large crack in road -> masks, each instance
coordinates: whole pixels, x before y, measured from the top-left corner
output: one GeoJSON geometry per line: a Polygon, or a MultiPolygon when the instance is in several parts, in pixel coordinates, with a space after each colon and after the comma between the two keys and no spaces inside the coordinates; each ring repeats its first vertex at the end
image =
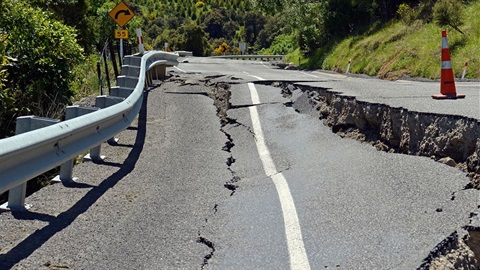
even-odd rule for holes
{"type": "MultiPolygon", "coordinates": [[[[183,92],[180,94],[196,94],[206,96],[213,100],[213,104],[216,109],[216,114],[220,123],[220,127],[219,131],[224,134],[226,141],[220,150],[227,152],[229,155],[225,161],[226,169],[232,175],[230,179],[225,180],[224,186],[230,193],[232,197],[238,187],[237,183],[242,180],[233,169],[232,167],[236,160],[232,153],[232,149],[235,145],[233,138],[229,132],[230,128],[244,127],[250,133],[255,136],[251,128],[239,122],[235,119],[229,117],[227,111],[232,108],[232,104],[230,103],[231,93],[230,89],[232,84],[239,80],[231,76],[217,75],[203,77],[196,74],[185,74],[183,75],[176,75],[169,79],[175,81],[181,85],[203,85],[205,92],[183,92]]],[[[201,269],[204,269],[215,254],[215,244],[204,236],[202,235],[202,231],[208,223],[210,219],[206,218],[204,227],[198,231],[197,243],[203,244],[210,249],[210,252],[204,256],[201,269]]],[[[219,205],[215,203],[213,215],[217,214],[219,205]]]]}
{"type": "MultiPolygon", "coordinates": [[[[380,151],[428,157],[466,172],[471,181],[464,189],[453,192],[450,199],[455,201],[456,193],[473,188],[480,189],[480,145],[478,120],[466,117],[416,112],[401,108],[393,108],[384,104],[371,103],[358,100],[354,97],[339,95],[330,89],[296,84],[295,81],[262,81],[257,83],[280,88],[282,96],[291,98],[291,102],[286,102],[284,105],[300,113],[315,115],[337,135],[370,144],[380,151]]],[[[436,246],[418,267],[420,269],[480,269],[480,220],[477,212],[471,212],[470,223],[455,231],[436,246]]],[[[231,96],[230,85],[241,83],[235,77],[220,75],[207,77],[194,83],[203,83],[216,109],[221,126],[220,130],[227,138],[222,150],[230,154],[225,163],[232,176],[224,185],[233,196],[241,179],[231,167],[236,161],[231,151],[235,144],[227,128],[242,126],[255,136],[251,129],[228,116],[228,110],[234,109],[230,101],[231,96]]],[[[209,247],[213,251],[205,256],[202,270],[215,253],[214,244],[199,234],[197,241],[209,247]]],[[[188,84],[193,82],[187,77],[177,76],[184,83],[188,84]]],[[[440,213],[443,209],[437,209],[440,213]]],[[[247,105],[254,106],[259,104],[247,105]]]]}

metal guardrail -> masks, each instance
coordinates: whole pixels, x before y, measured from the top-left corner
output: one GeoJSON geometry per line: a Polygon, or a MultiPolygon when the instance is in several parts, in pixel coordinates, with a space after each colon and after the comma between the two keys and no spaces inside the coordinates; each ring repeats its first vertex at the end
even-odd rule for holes
{"type": "Polygon", "coordinates": [[[213,58],[233,59],[240,60],[264,60],[268,61],[272,60],[283,61],[285,56],[283,55],[223,55],[221,56],[213,56],[213,58]]]}
{"type": "Polygon", "coordinates": [[[180,58],[181,57],[193,56],[193,52],[189,51],[175,51],[175,53],[179,54],[180,58]]]}
{"type": "MultiPolygon", "coordinates": [[[[116,96],[101,96],[97,98],[95,107],[84,107],[72,106],[67,108],[65,121],[49,121],[45,124],[30,124],[30,129],[38,129],[0,140],[0,194],[9,190],[9,198],[4,208],[15,210],[25,209],[25,190],[27,181],[57,166],[61,166],[59,180],[64,181],[72,181],[73,160],[78,155],[90,151],[90,158],[95,159],[100,159],[100,147],[103,142],[110,139],[128,127],[138,114],[142,105],[144,87],[152,85],[154,77],[158,78],[165,74],[165,67],[178,65],[178,54],[159,51],[152,51],[139,56],[127,56],[122,67],[122,75],[118,76],[117,85],[111,89],[111,94],[116,96]]],[[[29,122],[39,120],[43,120],[37,117],[27,117],[29,122]]]]}

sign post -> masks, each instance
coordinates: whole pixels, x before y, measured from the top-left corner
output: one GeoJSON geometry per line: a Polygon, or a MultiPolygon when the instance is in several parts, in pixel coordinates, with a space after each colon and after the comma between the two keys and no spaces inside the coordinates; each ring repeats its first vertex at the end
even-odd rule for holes
{"type": "MultiPolygon", "coordinates": [[[[120,28],[123,28],[135,15],[131,9],[123,2],[120,2],[119,4],[109,12],[109,16],[115,21],[120,28]]],[[[120,39],[120,58],[122,63],[120,64],[123,64],[123,39],[128,39],[128,30],[124,29],[116,29],[114,33],[115,38],[120,39]]]]}
{"type": "Polygon", "coordinates": [[[144,53],[144,47],[142,33],[141,28],[137,28],[136,31],[137,38],[139,50],[139,53],[142,54],[144,53]]]}
{"type": "Polygon", "coordinates": [[[245,53],[246,47],[246,43],[244,42],[240,42],[239,44],[239,48],[241,51],[243,56],[245,53]]]}

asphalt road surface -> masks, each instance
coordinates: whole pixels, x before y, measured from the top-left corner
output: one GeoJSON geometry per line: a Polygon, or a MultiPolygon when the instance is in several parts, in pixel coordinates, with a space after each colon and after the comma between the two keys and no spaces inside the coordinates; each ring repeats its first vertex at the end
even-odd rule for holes
{"type": "Polygon", "coordinates": [[[174,79],[148,91],[137,123],[119,135],[120,145],[102,147],[107,159],[103,164],[83,163],[75,167],[74,173],[79,179],[76,185],[53,184],[28,197],[26,202],[34,206],[27,213],[1,213],[0,265],[4,268],[25,269],[376,269],[416,269],[438,243],[470,222],[471,213],[477,211],[480,204],[478,190],[463,188],[470,182],[464,172],[426,158],[378,151],[370,145],[336,135],[306,108],[297,110],[291,106],[291,98],[282,96],[281,89],[261,81],[288,81],[324,87],[358,97],[363,100],[422,111],[462,115],[479,119],[479,94],[475,83],[460,83],[457,89],[468,97],[455,106],[432,101],[430,96],[439,92],[437,83],[403,81],[391,82],[374,79],[349,77],[334,73],[281,70],[263,62],[225,60],[191,57],[170,71],[174,79]],[[215,85],[220,90],[228,80],[231,106],[222,126],[211,92],[215,85]]]}

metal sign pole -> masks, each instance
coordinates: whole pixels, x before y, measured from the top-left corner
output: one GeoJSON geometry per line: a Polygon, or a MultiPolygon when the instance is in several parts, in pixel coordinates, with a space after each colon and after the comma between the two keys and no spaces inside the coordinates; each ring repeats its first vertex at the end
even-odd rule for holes
{"type": "Polygon", "coordinates": [[[123,39],[120,39],[120,64],[123,65],[123,39]]]}

